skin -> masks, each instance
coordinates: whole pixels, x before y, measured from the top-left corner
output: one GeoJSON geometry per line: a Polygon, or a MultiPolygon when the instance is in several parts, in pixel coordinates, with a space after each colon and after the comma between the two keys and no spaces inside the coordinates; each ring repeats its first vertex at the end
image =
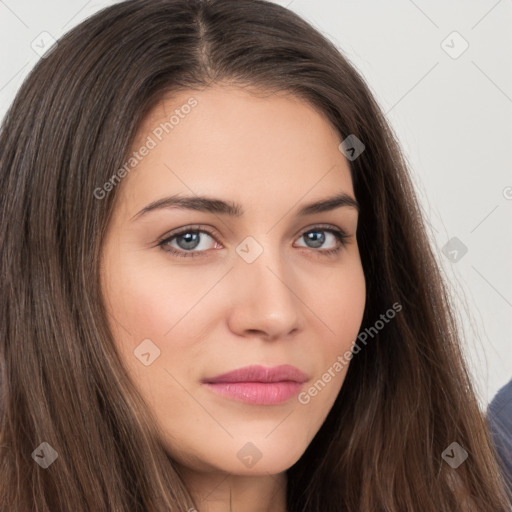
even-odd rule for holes
{"type": "Polygon", "coordinates": [[[155,418],[163,443],[175,461],[201,512],[285,512],[286,470],[300,458],[325,419],[344,381],[347,365],[305,405],[295,396],[282,404],[254,405],[219,396],[205,387],[200,380],[251,364],[270,366],[291,363],[310,377],[302,389],[307,390],[352,346],[360,328],[365,304],[365,282],[356,237],[358,211],[346,206],[300,218],[296,213],[302,206],[343,192],[354,198],[348,161],[338,148],[341,139],[330,123],[311,105],[290,94],[262,94],[223,83],[201,91],[183,91],[163,99],[141,125],[133,149],[140,148],[152,131],[193,95],[199,104],[123,179],[103,247],[101,272],[103,292],[114,338],[123,363],[155,418]],[[245,213],[240,217],[176,208],[154,210],[132,220],[148,203],[175,194],[186,196],[206,195],[241,204],[245,213]],[[173,256],[157,243],[182,227],[204,225],[214,234],[201,233],[195,246],[181,236],[167,242],[167,247],[198,254],[194,257],[173,256]],[[247,236],[253,237],[264,251],[250,264],[235,251],[247,236]],[[145,338],[159,348],[161,354],[147,367],[133,353],[145,338]],[[262,456],[251,468],[236,455],[250,441],[262,456]],[[347,232],[346,246],[341,245],[331,233],[314,227],[320,224],[347,232]],[[326,236],[323,245],[303,235],[310,231],[326,236]],[[327,255],[321,251],[341,246],[339,254],[327,255]]]}

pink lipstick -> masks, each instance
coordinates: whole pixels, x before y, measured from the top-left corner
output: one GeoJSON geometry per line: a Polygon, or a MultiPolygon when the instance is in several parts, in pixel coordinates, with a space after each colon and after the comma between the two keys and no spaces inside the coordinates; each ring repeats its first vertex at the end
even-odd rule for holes
{"type": "Polygon", "coordinates": [[[299,392],[305,382],[309,379],[307,375],[294,366],[288,365],[282,365],[270,368],[257,365],[251,365],[211,378],[207,378],[202,381],[207,388],[216,393],[238,401],[259,405],[272,405],[281,403],[288,400],[299,392]]]}

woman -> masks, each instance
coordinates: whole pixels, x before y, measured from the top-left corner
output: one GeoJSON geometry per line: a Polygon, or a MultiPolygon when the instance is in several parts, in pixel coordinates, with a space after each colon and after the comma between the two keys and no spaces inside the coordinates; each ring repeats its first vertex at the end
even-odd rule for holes
{"type": "Polygon", "coordinates": [[[456,325],[445,287],[431,249],[404,160],[391,131],[362,78],[331,43],[291,11],[260,0],[132,0],[105,9],[68,33],[27,78],[7,115],[0,138],[2,284],[0,509],[22,511],[338,511],[502,511],[509,507],[485,422],[461,358],[456,325]]]}

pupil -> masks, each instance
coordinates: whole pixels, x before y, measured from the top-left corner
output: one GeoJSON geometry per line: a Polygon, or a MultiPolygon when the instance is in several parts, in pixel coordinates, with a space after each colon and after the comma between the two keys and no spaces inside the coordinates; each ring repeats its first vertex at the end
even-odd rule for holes
{"type": "Polygon", "coordinates": [[[310,232],[306,235],[311,242],[313,242],[315,248],[321,247],[325,241],[325,235],[322,233],[318,231],[313,231],[315,232],[310,232]],[[320,234],[320,236],[316,235],[320,234]]]}
{"type": "Polygon", "coordinates": [[[180,235],[177,239],[178,245],[183,249],[192,249],[196,247],[197,247],[198,237],[198,233],[185,233],[187,234],[180,235]],[[184,243],[180,243],[182,239],[186,241],[184,243]]]}

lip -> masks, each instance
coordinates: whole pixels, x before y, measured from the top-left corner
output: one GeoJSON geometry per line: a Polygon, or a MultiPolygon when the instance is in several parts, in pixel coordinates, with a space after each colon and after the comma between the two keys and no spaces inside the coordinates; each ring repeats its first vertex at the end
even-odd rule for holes
{"type": "Polygon", "coordinates": [[[274,367],[266,367],[259,365],[251,365],[231,371],[215,377],[203,379],[202,383],[210,390],[225,397],[248,403],[260,405],[270,405],[282,403],[288,400],[299,392],[303,384],[310,378],[303,372],[292,365],[282,365],[274,367]]]}

